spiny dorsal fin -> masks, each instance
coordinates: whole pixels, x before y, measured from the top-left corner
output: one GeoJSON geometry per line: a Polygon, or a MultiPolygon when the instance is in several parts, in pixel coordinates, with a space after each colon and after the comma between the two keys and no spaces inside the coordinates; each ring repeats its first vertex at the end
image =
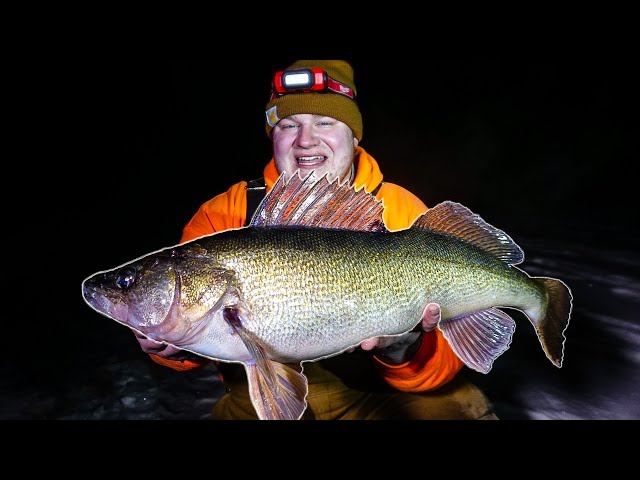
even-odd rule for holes
{"type": "Polygon", "coordinates": [[[287,182],[283,172],[258,207],[249,225],[251,227],[286,226],[299,226],[366,231],[387,231],[383,221],[383,203],[362,188],[358,190],[346,183],[340,184],[336,178],[331,182],[326,174],[318,180],[313,171],[304,178],[300,178],[300,172],[296,171],[287,182]]]}
{"type": "Polygon", "coordinates": [[[435,206],[416,219],[412,227],[426,228],[431,230],[461,238],[479,247],[511,265],[520,264],[524,259],[524,252],[505,232],[494,227],[486,222],[478,215],[473,213],[466,207],[458,203],[450,201],[445,201],[435,206]]]}

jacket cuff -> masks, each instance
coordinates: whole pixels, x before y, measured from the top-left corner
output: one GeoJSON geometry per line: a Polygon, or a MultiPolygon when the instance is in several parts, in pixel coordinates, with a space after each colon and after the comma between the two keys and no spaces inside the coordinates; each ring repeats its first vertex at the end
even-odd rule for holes
{"type": "Polygon", "coordinates": [[[437,389],[454,378],[464,365],[453,351],[440,330],[436,328],[432,331],[423,334],[421,343],[415,355],[406,362],[398,364],[387,364],[378,357],[374,355],[376,367],[383,378],[389,385],[401,391],[414,392],[422,392],[437,389]]]}
{"type": "Polygon", "coordinates": [[[211,360],[204,358],[195,357],[192,359],[176,360],[172,360],[161,357],[153,354],[149,354],[150,358],[155,362],[161,365],[166,366],[175,370],[180,371],[187,371],[192,370],[203,367],[209,364],[211,360]]]}

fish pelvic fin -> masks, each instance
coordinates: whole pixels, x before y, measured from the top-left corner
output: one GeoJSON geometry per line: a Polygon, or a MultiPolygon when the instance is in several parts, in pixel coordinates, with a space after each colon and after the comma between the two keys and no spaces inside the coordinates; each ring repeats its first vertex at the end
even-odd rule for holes
{"type": "Polygon", "coordinates": [[[265,359],[262,365],[258,364],[245,366],[249,385],[249,390],[251,399],[260,420],[299,420],[306,409],[306,398],[308,390],[308,383],[306,378],[301,372],[301,367],[295,368],[287,364],[280,363],[265,359]]]}
{"type": "Polygon", "coordinates": [[[251,227],[266,227],[276,225],[300,226],[382,232],[387,230],[383,221],[383,202],[377,199],[363,188],[357,190],[346,183],[340,184],[337,179],[330,181],[326,175],[318,179],[314,171],[302,178],[298,169],[287,181],[283,172],[256,210],[249,225],[251,227]]]}
{"type": "Polygon", "coordinates": [[[524,252],[505,232],[491,225],[466,207],[458,203],[450,201],[445,201],[428,210],[416,219],[411,228],[423,228],[461,238],[493,255],[503,261],[511,265],[520,264],[524,259],[524,252]]]}
{"type": "Polygon", "coordinates": [[[274,361],[270,359],[265,348],[260,341],[244,328],[243,324],[246,320],[239,307],[234,305],[225,307],[223,311],[223,317],[241,339],[253,358],[255,363],[245,364],[249,387],[250,398],[259,418],[263,420],[299,420],[306,409],[306,398],[308,391],[308,380],[302,373],[301,364],[296,367],[274,361]]]}
{"type": "Polygon", "coordinates": [[[454,351],[467,367],[485,374],[491,370],[494,360],[509,348],[515,328],[515,322],[508,314],[497,308],[488,309],[474,312],[461,316],[441,321],[438,326],[454,351]]]}
{"type": "Polygon", "coordinates": [[[573,299],[571,291],[565,283],[557,279],[545,277],[533,277],[533,279],[545,289],[547,300],[542,310],[542,314],[538,317],[530,312],[525,311],[536,331],[538,338],[547,357],[556,367],[561,368],[564,355],[564,347],[566,339],[564,333],[568,326],[571,316],[573,299]]]}

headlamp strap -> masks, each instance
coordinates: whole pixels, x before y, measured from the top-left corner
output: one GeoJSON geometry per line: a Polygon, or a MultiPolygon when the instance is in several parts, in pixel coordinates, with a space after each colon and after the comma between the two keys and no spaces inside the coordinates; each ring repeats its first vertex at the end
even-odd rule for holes
{"type": "Polygon", "coordinates": [[[348,86],[337,81],[327,75],[326,79],[327,83],[327,89],[332,91],[336,93],[344,95],[352,99],[355,97],[353,90],[348,86]]]}

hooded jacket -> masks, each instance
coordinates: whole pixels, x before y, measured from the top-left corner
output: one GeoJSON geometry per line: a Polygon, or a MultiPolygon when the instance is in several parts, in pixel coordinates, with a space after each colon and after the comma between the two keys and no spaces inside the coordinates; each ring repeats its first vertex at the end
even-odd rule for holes
{"type": "MultiPolygon", "coordinates": [[[[449,382],[459,372],[463,365],[444,338],[438,328],[422,334],[420,346],[412,358],[401,364],[387,364],[379,357],[372,355],[374,366],[385,382],[400,391],[417,392],[433,390],[449,382]]],[[[388,230],[399,230],[409,227],[419,215],[427,210],[426,205],[411,192],[393,183],[382,182],[383,177],[378,164],[361,146],[356,147],[355,163],[356,169],[353,184],[357,190],[363,186],[368,193],[379,187],[375,196],[379,200],[384,199],[383,219],[388,230]]],[[[216,196],[203,204],[183,229],[181,243],[206,235],[225,230],[244,226],[246,218],[247,198],[246,191],[247,181],[240,181],[230,187],[227,191],[216,196]]],[[[158,363],[179,370],[188,370],[208,364],[210,360],[201,358],[190,360],[170,360],[150,354],[151,358],[158,363]]],[[[273,157],[262,171],[268,193],[279,177],[273,157]]],[[[314,379],[310,376],[308,384],[313,385],[314,379]]]]}

